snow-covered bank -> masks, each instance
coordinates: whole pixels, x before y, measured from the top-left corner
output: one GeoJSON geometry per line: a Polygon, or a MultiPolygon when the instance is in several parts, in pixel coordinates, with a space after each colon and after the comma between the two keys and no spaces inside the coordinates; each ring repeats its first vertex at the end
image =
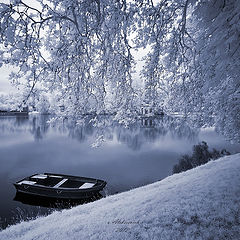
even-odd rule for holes
{"type": "Polygon", "coordinates": [[[54,213],[46,217],[42,217],[30,222],[23,222],[19,224],[8,228],[0,232],[0,239],[3,240],[33,240],[42,239],[72,240],[91,239],[157,239],[171,240],[188,239],[239,239],[240,235],[240,154],[236,154],[231,156],[227,156],[199,167],[180,174],[176,174],[156,183],[102,199],[98,201],[59,212],[54,213]]]}

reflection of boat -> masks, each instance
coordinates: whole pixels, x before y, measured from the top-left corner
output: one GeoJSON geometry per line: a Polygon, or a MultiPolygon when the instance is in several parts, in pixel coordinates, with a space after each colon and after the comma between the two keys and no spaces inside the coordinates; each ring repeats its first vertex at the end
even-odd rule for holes
{"type": "Polygon", "coordinates": [[[63,199],[85,199],[93,196],[100,192],[105,187],[106,183],[105,181],[97,179],[82,177],[72,176],[59,174],[46,173],[42,174],[35,174],[29,177],[27,177],[19,181],[14,184],[18,192],[39,196],[52,198],[63,199]]]}
{"type": "Polygon", "coordinates": [[[103,196],[99,193],[97,193],[93,196],[89,198],[83,199],[62,199],[46,197],[39,196],[37,197],[33,195],[20,192],[17,192],[14,199],[16,201],[22,202],[23,204],[27,204],[29,205],[45,207],[50,208],[57,208],[61,209],[68,208],[79,205],[94,201],[102,198],[103,196]]]}

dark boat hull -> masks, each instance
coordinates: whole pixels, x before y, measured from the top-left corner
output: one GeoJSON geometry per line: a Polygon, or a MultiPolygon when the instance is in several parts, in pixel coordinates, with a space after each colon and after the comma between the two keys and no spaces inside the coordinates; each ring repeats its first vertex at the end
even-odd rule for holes
{"type": "MultiPolygon", "coordinates": [[[[61,175],[57,175],[63,177],[68,177],[70,181],[71,180],[79,180],[89,182],[96,182],[95,186],[91,188],[84,189],[72,188],[61,188],[63,187],[56,188],[47,186],[35,185],[21,184],[20,186],[19,182],[15,183],[14,185],[17,191],[21,193],[27,194],[44,197],[63,199],[84,199],[92,197],[99,193],[105,187],[106,183],[105,181],[96,179],[87,178],[79,177],[65,175],[61,175]]],[[[24,179],[20,181],[24,180],[29,180],[32,176],[24,179]]]]}
{"type": "Polygon", "coordinates": [[[51,189],[41,188],[30,186],[27,188],[24,186],[15,186],[17,190],[17,191],[22,193],[40,196],[45,197],[59,198],[68,199],[83,199],[91,197],[95,195],[100,191],[102,190],[90,191],[79,191],[69,190],[51,189]]]}
{"type": "Polygon", "coordinates": [[[18,201],[24,204],[28,204],[28,205],[45,207],[50,208],[56,208],[61,209],[70,208],[74,206],[80,205],[95,201],[100,199],[103,198],[103,195],[99,193],[91,197],[82,199],[71,199],[55,198],[39,196],[33,195],[26,193],[24,193],[17,191],[15,197],[14,196],[14,201],[18,201]]]}

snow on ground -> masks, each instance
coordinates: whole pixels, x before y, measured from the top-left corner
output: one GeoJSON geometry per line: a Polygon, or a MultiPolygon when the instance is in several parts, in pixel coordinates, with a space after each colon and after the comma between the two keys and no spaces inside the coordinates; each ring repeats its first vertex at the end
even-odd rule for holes
{"type": "Polygon", "coordinates": [[[41,217],[35,220],[28,222],[24,222],[10,227],[0,232],[0,240],[32,240],[43,239],[70,240],[101,239],[106,240],[121,239],[136,239],[177,240],[184,239],[189,240],[193,239],[214,240],[225,239],[229,240],[234,239],[240,239],[240,154],[236,154],[231,156],[227,156],[215,161],[212,161],[207,164],[183,173],[173,175],[159,182],[126,192],[107,197],[98,201],[60,212],[56,212],[46,217],[41,217]]]}

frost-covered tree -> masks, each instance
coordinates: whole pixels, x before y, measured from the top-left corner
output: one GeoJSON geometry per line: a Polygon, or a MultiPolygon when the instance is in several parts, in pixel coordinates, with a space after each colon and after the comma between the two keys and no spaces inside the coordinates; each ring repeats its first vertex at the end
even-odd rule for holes
{"type": "Polygon", "coordinates": [[[68,99],[69,105],[72,105],[75,112],[80,113],[93,110],[98,111],[105,109],[105,98],[108,93],[113,95],[112,108],[128,107],[131,103],[131,99],[133,94],[131,74],[133,59],[130,51],[129,38],[129,33],[132,22],[132,17],[127,6],[126,1],[112,1],[108,0],[102,1],[77,0],[49,1],[36,0],[37,7],[27,4],[26,1],[17,0],[12,1],[8,4],[1,3],[0,8],[1,23],[0,28],[0,36],[2,44],[1,49],[1,64],[11,64],[19,67],[19,72],[9,76],[17,82],[21,77],[25,77],[31,85],[31,92],[37,83],[42,81],[45,86],[52,90],[58,91],[62,93],[62,97],[68,99]]]}
{"type": "Polygon", "coordinates": [[[47,96],[42,94],[36,103],[36,110],[41,113],[43,114],[47,114],[50,113],[50,104],[48,100],[47,96]]]}
{"type": "Polygon", "coordinates": [[[11,64],[18,67],[20,72],[10,75],[16,82],[23,77],[28,80],[31,92],[40,81],[46,89],[57,92],[69,107],[70,111],[76,115],[87,112],[95,112],[99,113],[107,109],[126,119],[133,113],[132,109],[136,109],[136,93],[133,87],[134,55],[136,49],[146,48],[150,50],[145,59],[145,65],[142,72],[142,76],[147,82],[146,91],[150,92],[149,96],[156,101],[161,95],[166,109],[180,111],[192,116],[197,112],[197,125],[216,124],[227,133],[233,128],[235,135],[231,133],[230,138],[239,140],[239,76],[240,30],[239,26],[240,2],[236,0],[161,0],[157,1],[149,0],[35,0],[29,5],[27,0],[12,0],[0,4],[0,37],[1,41],[0,64],[11,64]]]}
{"type": "Polygon", "coordinates": [[[166,106],[169,110],[180,111],[191,117],[198,126],[209,125],[215,124],[217,128],[230,138],[240,142],[240,136],[239,132],[240,126],[240,83],[239,79],[240,73],[240,25],[239,21],[240,17],[240,2],[235,0],[202,0],[198,1],[159,1],[159,3],[154,5],[152,1],[142,1],[143,6],[138,17],[139,21],[139,33],[137,37],[137,43],[141,46],[145,46],[146,42],[151,45],[151,50],[146,58],[146,65],[143,71],[143,76],[151,83],[151,87],[161,89],[164,97],[166,106]]]}
{"type": "Polygon", "coordinates": [[[0,111],[7,111],[18,110],[25,106],[22,105],[23,99],[24,97],[19,93],[13,93],[15,94],[9,93],[11,94],[0,94],[0,111]]]}
{"type": "Polygon", "coordinates": [[[211,116],[216,125],[219,130],[230,138],[240,142],[240,135],[239,131],[240,127],[240,21],[240,2],[232,0],[222,1],[219,0],[214,2],[207,2],[201,6],[201,11],[196,9],[197,16],[201,15],[201,19],[198,23],[201,35],[197,47],[199,54],[197,62],[201,67],[201,76],[198,80],[201,86],[201,93],[203,101],[201,111],[204,117],[202,121],[207,122],[204,118],[211,116]],[[207,26],[204,32],[204,26],[207,26]]]}

